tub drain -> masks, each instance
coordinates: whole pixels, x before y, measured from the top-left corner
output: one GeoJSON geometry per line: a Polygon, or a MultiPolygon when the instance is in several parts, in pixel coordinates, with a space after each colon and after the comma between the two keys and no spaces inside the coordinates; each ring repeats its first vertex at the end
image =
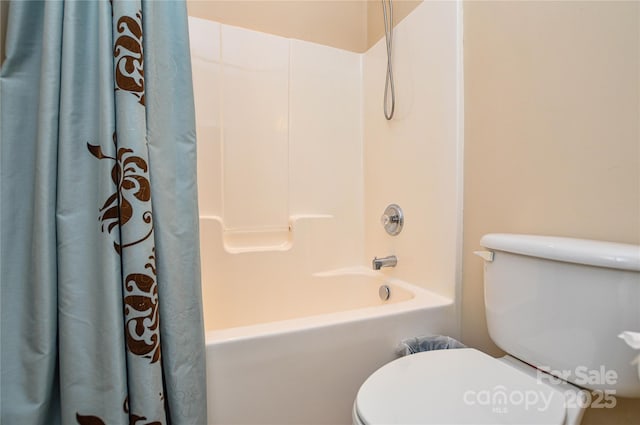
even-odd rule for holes
{"type": "Polygon", "coordinates": [[[387,301],[390,297],[391,293],[390,289],[388,285],[381,285],[379,289],[379,295],[382,301],[387,301]]]}

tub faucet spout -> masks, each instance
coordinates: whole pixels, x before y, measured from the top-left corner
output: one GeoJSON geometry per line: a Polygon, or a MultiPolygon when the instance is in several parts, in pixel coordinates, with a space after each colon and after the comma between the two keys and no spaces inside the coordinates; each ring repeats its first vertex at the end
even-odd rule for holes
{"type": "Polygon", "coordinates": [[[397,258],[395,255],[391,255],[386,257],[380,258],[375,257],[372,261],[372,266],[374,270],[379,270],[383,267],[395,267],[397,264],[397,258]]]}

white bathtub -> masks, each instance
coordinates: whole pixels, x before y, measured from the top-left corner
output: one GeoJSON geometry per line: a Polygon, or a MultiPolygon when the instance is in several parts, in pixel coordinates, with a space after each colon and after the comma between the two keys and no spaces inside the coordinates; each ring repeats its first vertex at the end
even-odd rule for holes
{"type": "Polygon", "coordinates": [[[351,408],[358,388],[373,371],[396,357],[395,350],[399,341],[408,337],[429,334],[452,334],[455,321],[452,301],[408,283],[386,278],[384,274],[362,268],[346,269],[312,275],[305,279],[286,279],[287,272],[280,270],[257,282],[235,281],[231,284],[207,282],[207,266],[203,264],[203,276],[207,353],[208,417],[211,424],[351,424],[351,408]],[[377,292],[382,283],[391,287],[391,298],[383,303],[377,292]]]}

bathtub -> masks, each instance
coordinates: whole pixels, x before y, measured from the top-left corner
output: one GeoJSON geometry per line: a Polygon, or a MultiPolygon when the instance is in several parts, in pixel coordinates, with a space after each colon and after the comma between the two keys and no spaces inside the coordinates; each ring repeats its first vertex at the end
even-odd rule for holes
{"type": "Polygon", "coordinates": [[[395,351],[400,339],[427,334],[453,334],[454,312],[452,300],[407,283],[387,277],[384,273],[356,267],[292,278],[292,274],[281,270],[265,276],[256,283],[237,278],[231,285],[217,284],[207,278],[207,265],[203,262],[203,288],[206,331],[208,408],[209,424],[351,424],[351,410],[358,388],[373,371],[396,357],[395,351]],[[380,285],[389,285],[391,296],[386,302],[379,297],[380,285]]]}

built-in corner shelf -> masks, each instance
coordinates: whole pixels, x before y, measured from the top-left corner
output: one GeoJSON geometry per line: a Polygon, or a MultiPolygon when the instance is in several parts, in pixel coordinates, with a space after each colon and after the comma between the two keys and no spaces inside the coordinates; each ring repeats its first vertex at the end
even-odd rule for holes
{"type": "Polygon", "coordinates": [[[257,252],[264,251],[288,251],[292,246],[293,239],[292,230],[292,226],[282,228],[269,228],[242,230],[223,230],[223,240],[225,251],[232,253],[257,252]]]}
{"type": "Polygon", "coordinates": [[[321,214],[306,214],[302,215],[294,215],[290,216],[288,226],[284,226],[280,227],[276,226],[245,229],[234,229],[226,228],[222,218],[218,216],[199,217],[202,219],[212,220],[218,222],[220,226],[224,250],[229,253],[234,254],[257,252],[286,251],[291,249],[293,245],[296,226],[299,222],[308,220],[329,219],[333,218],[333,215],[321,214]]]}

